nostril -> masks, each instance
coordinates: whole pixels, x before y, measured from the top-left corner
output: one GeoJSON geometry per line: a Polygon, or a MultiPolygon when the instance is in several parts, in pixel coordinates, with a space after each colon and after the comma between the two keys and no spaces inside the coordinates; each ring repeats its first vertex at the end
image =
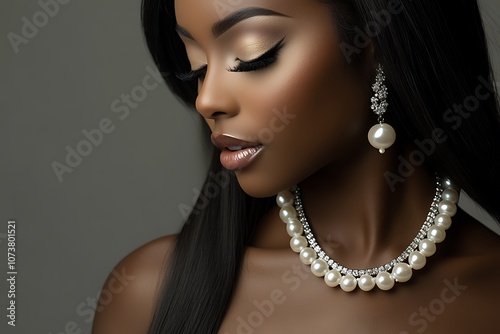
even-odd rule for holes
{"type": "Polygon", "coordinates": [[[214,112],[212,115],[213,119],[214,118],[220,117],[226,114],[223,112],[217,111],[219,112],[214,112]]]}

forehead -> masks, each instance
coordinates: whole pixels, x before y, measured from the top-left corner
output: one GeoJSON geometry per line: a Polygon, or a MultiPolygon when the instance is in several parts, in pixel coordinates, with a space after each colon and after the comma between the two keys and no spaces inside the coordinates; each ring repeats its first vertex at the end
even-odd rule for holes
{"type": "Polygon", "coordinates": [[[293,18],[312,18],[325,10],[325,4],[317,0],[174,0],[175,10],[177,23],[194,34],[198,31],[205,31],[210,28],[216,22],[241,9],[251,7],[259,7],[271,10],[293,18]]]}
{"type": "Polygon", "coordinates": [[[312,2],[313,0],[243,0],[174,0],[177,19],[182,19],[187,16],[191,17],[195,16],[209,18],[215,20],[219,20],[232,13],[233,12],[246,7],[260,7],[267,8],[278,11],[284,11],[293,7],[297,3],[303,3],[312,2]],[[292,1],[294,5],[289,5],[292,1]]]}

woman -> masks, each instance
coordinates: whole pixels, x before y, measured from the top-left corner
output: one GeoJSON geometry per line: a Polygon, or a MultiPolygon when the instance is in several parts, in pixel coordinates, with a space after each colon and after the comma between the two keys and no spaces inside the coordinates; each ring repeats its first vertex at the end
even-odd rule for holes
{"type": "MultiPolygon", "coordinates": [[[[210,171],[200,198],[179,235],[160,238],[136,250],[115,267],[134,278],[126,288],[99,301],[93,333],[397,333],[490,332],[500,324],[494,306],[500,296],[498,285],[500,246],[498,237],[455,206],[460,188],[499,221],[500,211],[493,189],[500,189],[500,123],[483,28],[476,0],[456,1],[452,9],[441,1],[245,0],[182,0],[172,1],[144,0],[142,13],[145,35],[151,53],[171,90],[205,119],[215,148],[210,171]]],[[[108,293],[116,282],[111,275],[104,287],[108,293]]]]}

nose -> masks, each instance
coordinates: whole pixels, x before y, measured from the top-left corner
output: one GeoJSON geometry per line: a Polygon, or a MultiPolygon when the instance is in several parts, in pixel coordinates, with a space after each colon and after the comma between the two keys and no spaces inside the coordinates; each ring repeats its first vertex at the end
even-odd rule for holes
{"type": "Polygon", "coordinates": [[[204,80],[199,83],[199,92],[196,101],[196,110],[206,119],[214,119],[233,117],[238,114],[238,106],[236,99],[234,87],[229,80],[228,76],[230,73],[223,69],[217,71],[216,68],[208,68],[204,80]]]}

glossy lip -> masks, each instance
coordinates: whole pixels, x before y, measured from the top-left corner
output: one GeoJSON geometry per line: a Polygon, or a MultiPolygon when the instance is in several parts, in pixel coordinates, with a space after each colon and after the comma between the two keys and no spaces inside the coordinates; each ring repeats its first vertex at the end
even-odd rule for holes
{"type": "Polygon", "coordinates": [[[211,136],[211,140],[214,145],[221,150],[226,149],[229,147],[235,147],[240,146],[243,148],[262,146],[261,144],[253,142],[249,142],[229,135],[224,134],[220,134],[216,135],[212,134],[211,136]]]}
{"type": "Polygon", "coordinates": [[[221,150],[220,161],[225,168],[233,171],[242,169],[249,165],[253,160],[262,150],[264,146],[258,143],[246,141],[229,135],[222,134],[216,135],[212,134],[211,139],[214,145],[221,150]],[[234,148],[238,147],[241,149],[235,150],[229,150],[230,147],[234,148]]]}

